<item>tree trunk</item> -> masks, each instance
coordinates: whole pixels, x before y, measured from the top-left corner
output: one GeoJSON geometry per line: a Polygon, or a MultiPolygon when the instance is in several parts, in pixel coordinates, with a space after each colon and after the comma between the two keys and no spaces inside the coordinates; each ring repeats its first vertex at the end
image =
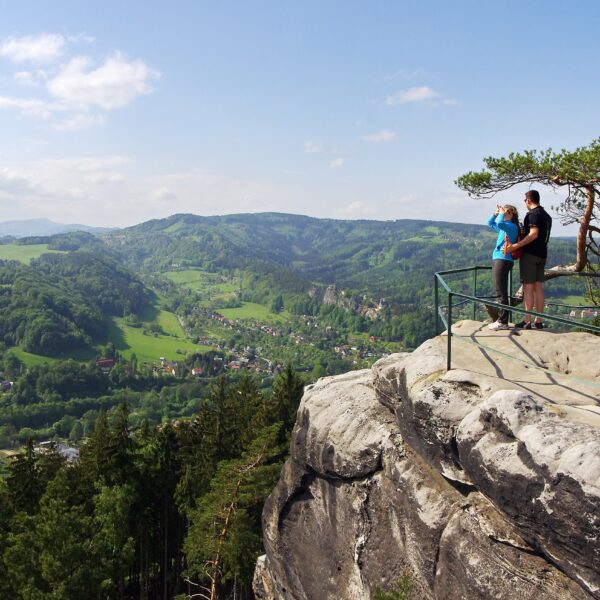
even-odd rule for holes
{"type": "Polygon", "coordinates": [[[595,196],[595,191],[592,185],[586,188],[587,202],[577,235],[577,258],[574,271],[579,272],[584,270],[588,262],[586,240],[593,212],[595,196]]]}
{"type": "Polygon", "coordinates": [[[168,600],[168,580],[167,576],[168,564],[168,541],[169,535],[168,520],[168,505],[165,500],[164,509],[164,517],[165,521],[164,526],[164,544],[163,567],[163,600],[168,600]]]}

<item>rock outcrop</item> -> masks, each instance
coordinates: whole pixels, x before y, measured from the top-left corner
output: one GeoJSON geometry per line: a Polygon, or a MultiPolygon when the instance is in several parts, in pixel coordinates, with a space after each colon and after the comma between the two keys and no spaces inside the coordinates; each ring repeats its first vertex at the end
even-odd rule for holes
{"type": "Polygon", "coordinates": [[[410,599],[600,599],[600,338],[585,334],[553,334],[545,331],[489,333],[480,323],[465,321],[454,326],[453,370],[446,371],[446,337],[432,338],[413,353],[389,356],[370,369],[322,379],[305,390],[293,435],[291,455],[262,513],[266,555],[260,558],[255,573],[255,593],[260,599],[315,600],[368,599],[376,585],[385,589],[406,573],[410,582],[410,599]]]}

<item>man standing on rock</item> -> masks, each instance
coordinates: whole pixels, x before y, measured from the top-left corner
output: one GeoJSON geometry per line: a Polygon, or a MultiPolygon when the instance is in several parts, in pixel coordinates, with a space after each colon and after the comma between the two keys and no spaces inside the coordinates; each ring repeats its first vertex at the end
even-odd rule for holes
{"type": "MultiPolygon", "coordinates": [[[[520,272],[523,289],[523,297],[525,310],[534,310],[539,313],[543,313],[544,307],[544,293],[543,289],[544,271],[547,255],[547,248],[553,220],[540,204],[540,193],[535,190],[529,190],[525,195],[524,200],[528,210],[524,220],[524,238],[520,241],[507,247],[509,253],[523,247],[523,255],[520,260],[520,272]]],[[[515,327],[526,329],[532,329],[531,316],[526,314],[523,320],[515,327]]],[[[545,326],[538,316],[533,324],[536,328],[541,329],[545,326]]]]}

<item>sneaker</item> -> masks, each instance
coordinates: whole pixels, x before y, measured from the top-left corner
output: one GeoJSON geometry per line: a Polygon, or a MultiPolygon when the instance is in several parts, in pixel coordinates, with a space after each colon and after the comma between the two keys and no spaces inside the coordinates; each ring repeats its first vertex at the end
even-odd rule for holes
{"type": "Polygon", "coordinates": [[[546,323],[542,322],[535,322],[534,325],[536,329],[543,329],[548,327],[548,325],[546,323]]]}
{"type": "Polygon", "coordinates": [[[509,328],[508,324],[500,322],[501,321],[496,321],[488,325],[488,329],[492,330],[493,331],[504,330],[508,330],[509,328]]]}
{"type": "Polygon", "coordinates": [[[521,321],[515,325],[515,327],[520,329],[531,330],[532,328],[531,323],[529,322],[521,321]]]}

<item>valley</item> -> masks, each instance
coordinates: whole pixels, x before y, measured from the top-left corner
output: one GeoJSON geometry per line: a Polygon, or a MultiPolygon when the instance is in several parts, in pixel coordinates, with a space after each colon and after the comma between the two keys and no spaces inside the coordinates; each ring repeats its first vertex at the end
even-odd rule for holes
{"type": "MultiPolygon", "coordinates": [[[[65,438],[56,424],[66,413],[84,424],[82,410],[67,406],[77,398],[52,391],[37,380],[66,361],[75,370],[97,369],[103,359],[109,384],[104,390],[79,388],[78,399],[89,399],[92,422],[101,406],[114,411],[126,388],[135,414],[154,423],[164,418],[165,411],[145,411],[146,395],[161,390],[178,398],[165,412],[173,418],[188,414],[190,397],[177,391],[183,383],[201,398],[215,376],[224,374],[233,380],[250,373],[264,387],[289,363],[310,383],[323,376],[366,367],[390,353],[412,349],[433,334],[432,272],[487,261],[490,243],[486,227],[423,221],[340,221],[267,213],[218,217],[179,215],[97,235],[81,232],[7,240],[0,247],[0,301],[4,317],[0,326],[1,377],[5,388],[0,397],[0,447],[20,445],[31,435],[36,440],[65,438]],[[33,407],[47,418],[22,418],[33,407]],[[43,407],[53,403],[54,420],[43,407]]],[[[552,292],[572,305],[582,301],[583,282],[556,280],[552,292]]],[[[557,240],[552,246],[554,262],[568,262],[574,249],[567,241],[557,240]]],[[[490,281],[481,281],[479,294],[491,293],[490,281]]],[[[468,291],[469,283],[458,278],[457,285],[468,291]]]]}
{"type": "MultiPolygon", "coordinates": [[[[249,590],[256,557],[261,551],[260,521],[263,502],[274,487],[290,447],[291,434],[304,386],[327,376],[368,368],[389,354],[412,350],[433,335],[432,279],[434,271],[488,263],[492,238],[486,227],[424,221],[337,221],[268,213],[219,217],[175,216],[122,230],[3,239],[0,249],[0,499],[9,511],[0,512],[0,546],[6,578],[0,577],[0,594],[28,588],[22,567],[39,574],[50,559],[61,571],[56,580],[72,589],[71,597],[81,597],[91,585],[100,590],[105,580],[153,598],[152,585],[180,589],[190,573],[202,581],[205,563],[215,550],[214,523],[223,531],[223,502],[239,508],[226,541],[227,558],[221,570],[231,587],[249,590]],[[63,549],[82,558],[75,567],[63,549]],[[23,549],[36,545],[35,560],[23,549]],[[12,531],[10,539],[2,536],[2,526],[12,531]],[[66,531],[74,532],[67,541],[59,537],[66,531]],[[182,551],[187,571],[182,572],[182,551]]],[[[584,303],[584,281],[553,279],[548,300],[559,310],[584,303]]],[[[569,262],[575,249],[570,241],[555,240],[551,261],[569,262]]],[[[451,278],[453,289],[471,292],[471,282],[459,274],[451,278]]],[[[491,281],[481,276],[476,293],[490,296],[491,281]]],[[[455,317],[470,316],[466,307],[457,307],[455,317]]]]}

